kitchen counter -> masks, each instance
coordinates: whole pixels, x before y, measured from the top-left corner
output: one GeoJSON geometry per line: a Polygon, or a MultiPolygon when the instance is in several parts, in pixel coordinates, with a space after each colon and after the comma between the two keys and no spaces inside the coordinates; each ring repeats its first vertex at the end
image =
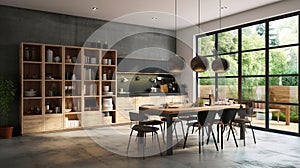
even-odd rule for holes
{"type": "Polygon", "coordinates": [[[187,95],[184,93],[171,93],[155,92],[118,92],[117,96],[120,97],[133,97],[148,96],[174,96],[187,95]]]}

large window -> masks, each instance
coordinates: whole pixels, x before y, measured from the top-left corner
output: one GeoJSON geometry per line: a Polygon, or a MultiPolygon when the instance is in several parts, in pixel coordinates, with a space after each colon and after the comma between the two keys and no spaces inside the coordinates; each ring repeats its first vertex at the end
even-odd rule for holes
{"type": "Polygon", "coordinates": [[[296,13],[280,16],[238,26],[210,33],[207,35],[201,35],[197,36],[197,50],[200,55],[208,58],[210,63],[217,58],[225,58],[230,64],[230,70],[224,73],[215,73],[210,69],[206,72],[202,73],[198,73],[198,97],[208,97],[208,94],[212,92],[216,94],[216,101],[226,98],[232,98],[239,102],[252,102],[254,106],[256,115],[255,117],[255,126],[282,132],[299,133],[299,126],[298,122],[299,114],[299,72],[299,37],[299,12],[296,13]]]}

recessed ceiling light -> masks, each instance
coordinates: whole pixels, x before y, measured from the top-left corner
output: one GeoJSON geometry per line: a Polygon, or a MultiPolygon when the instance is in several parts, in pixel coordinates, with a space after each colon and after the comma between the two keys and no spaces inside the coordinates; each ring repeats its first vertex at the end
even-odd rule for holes
{"type": "Polygon", "coordinates": [[[225,10],[229,7],[225,6],[221,6],[222,11],[223,10],[225,10]]]}
{"type": "Polygon", "coordinates": [[[94,11],[98,10],[98,8],[96,7],[92,7],[93,12],[94,11]]]}

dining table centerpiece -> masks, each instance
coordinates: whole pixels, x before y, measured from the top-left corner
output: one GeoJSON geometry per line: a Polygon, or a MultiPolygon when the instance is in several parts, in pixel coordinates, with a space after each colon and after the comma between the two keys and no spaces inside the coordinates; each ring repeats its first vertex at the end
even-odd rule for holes
{"type": "Polygon", "coordinates": [[[204,100],[203,99],[198,97],[195,102],[194,105],[194,106],[199,107],[203,107],[204,105],[204,100]]]}

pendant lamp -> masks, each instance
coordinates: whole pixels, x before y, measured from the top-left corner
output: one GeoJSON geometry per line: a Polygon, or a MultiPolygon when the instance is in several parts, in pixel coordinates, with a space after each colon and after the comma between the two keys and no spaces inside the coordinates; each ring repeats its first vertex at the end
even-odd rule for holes
{"type": "MultiPolygon", "coordinates": [[[[209,67],[209,62],[207,58],[202,56],[199,56],[197,53],[196,55],[191,61],[190,65],[192,70],[199,73],[207,71],[207,70],[209,67]]],[[[198,14],[199,34],[200,32],[200,0],[198,0],[198,14]]]]}
{"type": "Polygon", "coordinates": [[[228,61],[226,59],[222,58],[219,58],[215,59],[212,63],[212,70],[217,73],[223,73],[227,71],[228,69],[229,71],[230,66],[228,61]]]}
{"type": "MultiPolygon", "coordinates": [[[[182,71],[185,67],[185,60],[180,56],[176,54],[176,51],[175,54],[169,57],[171,58],[168,59],[168,63],[169,71],[173,73],[178,73],[182,72],[182,71]]],[[[177,0],[175,0],[175,9],[174,13],[175,11],[174,17],[175,15],[174,19],[175,19],[174,21],[175,25],[174,23],[175,31],[175,43],[176,45],[177,36],[177,32],[176,34],[177,28],[177,0]]]]}
{"type": "MultiPolygon", "coordinates": [[[[212,62],[212,70],[217,73],[223,73],[227,71],[230,67],[229,63],[226,59],[222,58],[218,58],[212,62]]],[[[219,0],[219,25],[221,30],[221,11],[222,9],[221,4],[221,0],[219,0]]],[[[214,50],[213,52],[216,58],[218,55],[218,54],[217,50],[214,50]]]]}

